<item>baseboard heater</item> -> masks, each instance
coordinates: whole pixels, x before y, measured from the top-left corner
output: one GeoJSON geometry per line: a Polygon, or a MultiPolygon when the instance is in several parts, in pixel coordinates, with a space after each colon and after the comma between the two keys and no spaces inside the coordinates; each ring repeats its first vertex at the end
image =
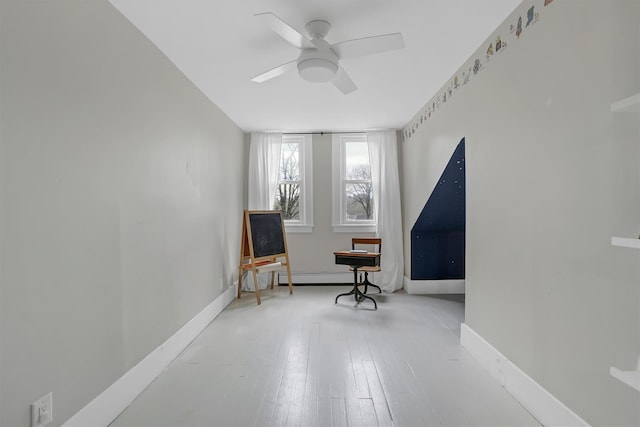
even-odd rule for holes
{"type": "MultiPolygon", "coordinates": [[[[293,285],[300,284],[348,284],[353,283],[353,273],[348,271],[343,273],[291,273],[292,281],[293,285]]],[[[278,272],[278,284],[287,284],[287,276],[286,272],[278,272]]]]}

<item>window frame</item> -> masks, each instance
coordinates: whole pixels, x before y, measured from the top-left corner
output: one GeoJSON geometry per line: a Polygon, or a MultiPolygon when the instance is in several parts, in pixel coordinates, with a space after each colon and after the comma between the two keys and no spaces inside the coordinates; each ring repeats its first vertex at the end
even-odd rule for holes
{"type": "Polygon", "coordinates": [[[311,233],[313,230],[313,188],[312,179],[313,175],[312,150],[311,138],[310,135],[296,134],[287,134],[282,136],[282,144],[298,143],[299,151],[299,172],[300,178],[298,181],[288,180],[284,181],[278,180],[278,187],[282,182],[291,183],[300,182],[299,219],[295,220],[288,219],[284,219],[285,228],[286,232],[293,233],[311,233]]]}
{"type": "Polygon", "coordinates": [[[355,233],[359,232],[366,233],[376,232],[377,228],[377,207],[374,194],[374,207],[373,218],[370,220],[350,220],[346,218],[346,211],[345,207],[346,197],[346,185],[349,183],[366,182],[372,180],[350,180],[346,178],[346,147],[348,143],[359,142],[367,143],[367,138],[366,133],[354,133],[352,134],[334,134],[332,141],[332,170],[333,210],[332,221],[333,231],[337,233],[355,233]]]}

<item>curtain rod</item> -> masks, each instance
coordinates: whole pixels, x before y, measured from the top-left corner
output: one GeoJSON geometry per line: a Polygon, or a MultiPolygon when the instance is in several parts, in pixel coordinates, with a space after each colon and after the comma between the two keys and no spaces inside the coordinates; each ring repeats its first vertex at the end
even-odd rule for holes
{"type": "Polygon", "coordinates": [[[343,132],[337,131],[318,131],[314,132],[284,132],[281,134],[286,135],[323,135],[344,134],[362,134],[367,132],[365,131],[341,131],[343,132]]]}

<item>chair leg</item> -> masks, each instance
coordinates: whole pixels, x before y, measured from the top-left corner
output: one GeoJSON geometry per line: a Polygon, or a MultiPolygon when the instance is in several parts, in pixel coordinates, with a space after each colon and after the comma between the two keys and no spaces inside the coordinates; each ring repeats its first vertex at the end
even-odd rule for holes
{"type": "Polygon", "coordinates": [[[377,293],[381,293],[381,288],[378,286],[372,283],[368,280],[368,272],[365,271],[365,278],[363,282],[361,284],[365,285],[363,294],[364,292],[366,295],[368,288],[368,286],[371,286],[378,289],[379,292],[377,293]]]}

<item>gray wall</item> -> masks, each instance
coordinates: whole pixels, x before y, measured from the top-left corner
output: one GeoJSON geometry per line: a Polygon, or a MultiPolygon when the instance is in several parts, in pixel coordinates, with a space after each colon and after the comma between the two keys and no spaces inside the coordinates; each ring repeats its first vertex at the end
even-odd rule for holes
{"type": "Polygon", "coordinates": [[[1,295],[0,426],[29,426],[29,403],[53,391],[54,427],[65,421],[203,309],[236,280],[245,179],[244,136],[241,130],[204,96],[106,0],[1,1],[0,6],[1,160],[0,185],[1,221],[1,295]]]}
{"type": "MultiPolygon", "coordinates": [[[[534,4],[541,15],[538,22],[524,31],[519,40],[510,37],[508,49],[493,58],[481,72],[436,111],[403,145],[403,189],[405,247],[407,251],[411,228],[459,139],[466,136],[467,198],[466,323],[524,371],[589,423],[596,425],[640,425],[638,392],[608,375],[610,366],[633,371],[640,353],[640,257],[637,250],[610,246],[611,235],[639,236],[640,230],[640,133],[637,113],[610,113],[610,103],[640,92],[640,2],[635,0],[589,1],[554,1],[544,9],[541,1],[525,1],[502,27],[502,33],[534,4]]],[[[473,55],[482,59],[495,34],[473,55]]]]}

